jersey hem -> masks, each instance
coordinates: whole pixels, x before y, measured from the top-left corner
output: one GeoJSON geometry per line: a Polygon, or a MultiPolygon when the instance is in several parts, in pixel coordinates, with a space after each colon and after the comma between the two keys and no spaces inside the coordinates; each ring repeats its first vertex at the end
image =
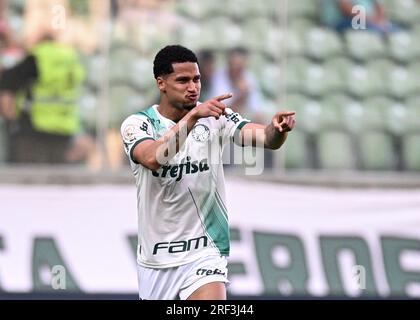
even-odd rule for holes
{"type": "Polygon", "coordinates": [[[226,256],[227,258],[227,255],[220,254],[217,252],[213,252],[215,253],[198,256],[197,256],[190,259],[179,262],[175,262],[166,264],[151,264],[143,262],[138,258],[137,259],[137,264],[144,267],[149,268],[156,269],[160,269],[178,267],[192,262],[201,259],[202,257],[209,256],[226,256]]]}

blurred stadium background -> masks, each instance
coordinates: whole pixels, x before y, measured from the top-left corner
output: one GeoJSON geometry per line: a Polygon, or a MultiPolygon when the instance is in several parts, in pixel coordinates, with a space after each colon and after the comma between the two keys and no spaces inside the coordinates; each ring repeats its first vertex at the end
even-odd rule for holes
{"type": "MultiPolygon", "coordinates": [[[[87,76],[80,99],[80,113],[84,132],[94,139],[87,160],[75,164],[53,165],[16,164],[7,162],[8,142],[5,121],[0,117],[0,298],[17,297],[82,297],[85,293],[94,297],[135,298],[137,285],[133,248],[136,232],[135,186],[119,137],[120,123],[129,115],[159,101],[151,69],[153,57],[160,48],[168,44],[178,43],[197,51],[210,48],[216,52],[218,66],[223,66],[229,49],[242,45],[250,51],[249,70],[256,75],[263,96],[262,109],[264,119],[268,122],[275,110],[285,108],[297,111],[297,126],[281,151],[265,154],[269,160],[262,175],[245,177],[243,170],[235,167],[227,170],[232,233],[231,297],[279,298],[302,297],[420,297],[420,2],[413,0],[382,0],[387,16],[401,28],[385,37],[375,32],[349,29],[341,33],[324,25],[322,18],[322,0],[153,0],[133,1],[79,0],[42,1],[8,0],[2,17],[18,42],[26,41],[51,14],[52,5],[64,5],[68,16],[67,39],[80,52],[87,76]],[[67,273],[66,291],[51,289],[52,268],[57,265],[65,265],[67,273]]],[[[4,69],[8,62],[1,57],[4,69]]]]}

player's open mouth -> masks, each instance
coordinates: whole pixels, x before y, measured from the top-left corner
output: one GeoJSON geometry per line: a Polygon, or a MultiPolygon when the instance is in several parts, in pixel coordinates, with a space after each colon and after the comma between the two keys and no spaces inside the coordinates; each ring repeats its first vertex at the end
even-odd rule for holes
{"type": "Polygon", "coordinates": [[[198,99],[198,95],[188,95],[187,98],[192,101],[196,101],[198,99]]]}

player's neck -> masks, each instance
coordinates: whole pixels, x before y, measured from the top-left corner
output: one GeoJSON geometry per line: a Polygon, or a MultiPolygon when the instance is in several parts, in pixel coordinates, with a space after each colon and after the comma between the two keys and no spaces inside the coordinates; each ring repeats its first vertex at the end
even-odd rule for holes
{"type": "Polygon", "coordinates": [[[161,101],[157,108],[158,112],[164,117],[173,121],[176,123],[184,117],[188,112],[187,110],[183,110],[175,107],[171,105],[171,104],[167,102],[161,101]]]}

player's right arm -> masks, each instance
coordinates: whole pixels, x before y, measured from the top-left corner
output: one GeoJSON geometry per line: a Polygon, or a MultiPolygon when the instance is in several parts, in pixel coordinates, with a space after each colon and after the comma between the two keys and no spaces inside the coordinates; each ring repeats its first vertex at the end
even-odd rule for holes
{"type": "MultiPolygon", "coordinates": [[[[182,147],[189,133],[200,118],[213,117],[217,119],[224,113],[226,107],[221,101],[230,98],[233,94],[225,94],[209,100],[197,106],[190,111],[172,128],[167,133],[157,140],[153,139],[152,132],[140,134],[138,127],[140,123],[129,129],[137,132],[137,137],[132,138],[128,137],[127,132],[128,123],[123,123],[121,132],[126,146],[126,151],[134,162],[138,163],[151,170],[156,171],[174,156],[182,147]],[[132,145],[127,147],[127,140],[131,140],[132,145]]],[[[141,124],[144,128],[148,125],[141,124]]]]}

